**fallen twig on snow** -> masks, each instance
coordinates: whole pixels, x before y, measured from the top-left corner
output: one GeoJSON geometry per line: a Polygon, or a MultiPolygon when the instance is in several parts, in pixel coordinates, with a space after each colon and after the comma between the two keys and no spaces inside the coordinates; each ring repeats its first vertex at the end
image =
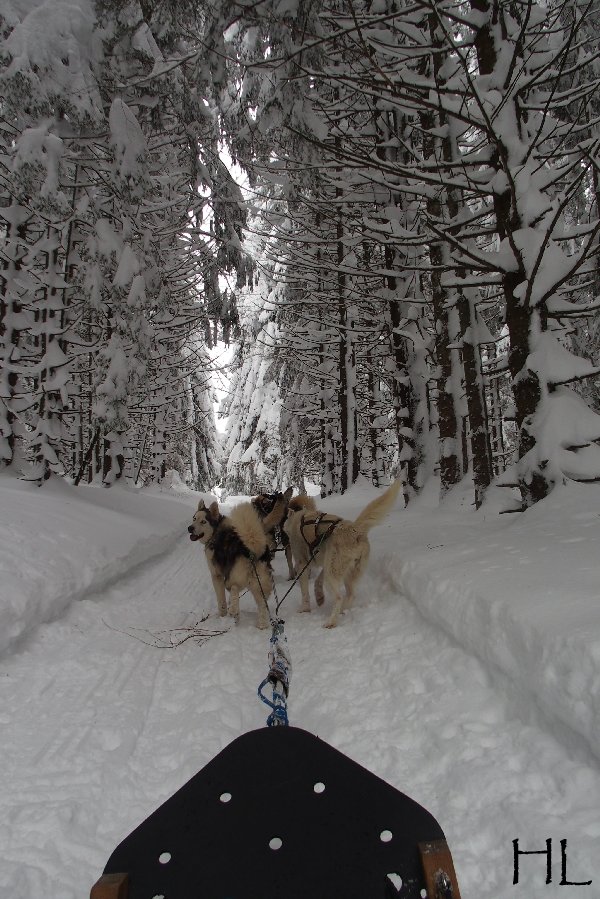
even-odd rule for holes
{"type": "Polygon", "coordinates": [[[176,649],[191,639],[201,646],[212,637],[222,635],[228,632],[229,628],[218,630],[210,630],[200,626],[208,618],[208,614],[194,624],[155,632],[149,629],[132,626],[127,629],[118,628],[110,624],[102,618],[104,625],[112,630],[129,636],[149,646],[162,649],[176,649]],[[151,639],[144,639],[140,634],[145,635],[151,639]],[[140,633],[131,633],[135,631],[140,633]]]}

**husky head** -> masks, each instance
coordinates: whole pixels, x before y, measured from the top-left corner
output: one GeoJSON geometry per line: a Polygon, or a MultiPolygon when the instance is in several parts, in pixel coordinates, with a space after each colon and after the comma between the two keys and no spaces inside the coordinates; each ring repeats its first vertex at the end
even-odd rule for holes
{"type": "Polygon", "coordinates": [[[316,513],[317,509],[316,502],[312,496],[302,495],[298,495],[289,500],[285,518],[282,525],[282,529],[287,536],[290,537],[294,529],[296,521],[301,522],[305,513],[316,513]]]}
{"type": "Polygon", "coordinates": [[[269,518],[277,507],[280,513],[275,515],[278,520],[274,522],[275,526],[279,525],[285,518],[287,507],[294,489],[290,487],[283,493],[278,492],[270,494],[264,493],[257,496],[252,499],[252,504],[262,519],[269,518]]]}
{"type": "Polygon", "coordinates": [[[201,499],[198,508],[193,517],[193,522],[188,528],[189,537],[191,541],[201,541],[204,545],[211,539],[217,527],[224,518],[219,511],[218,503],[215,501],[207,508],[201,499]]]}

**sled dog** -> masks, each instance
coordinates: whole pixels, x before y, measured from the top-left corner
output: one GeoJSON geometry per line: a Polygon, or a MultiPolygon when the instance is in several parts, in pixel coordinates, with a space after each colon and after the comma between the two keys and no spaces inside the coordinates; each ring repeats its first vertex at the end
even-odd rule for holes
{"type": "Polygon", "coordinates": [[[273,588],[273,583],[270,562],[272,557],[267,530],[280,524],[285,515],[287,504],[281,493],[275,500],[271,511],[263,520],[249,501],[234,507],[228,516],[221,515],[217,502],[213,502],[207,509],[202,499],[188,529],[190,540],[203,543],[220,615],[225,616],[228,612],[235,620],[239,620],[239,595],[245,589],[250,589],[257,606],[257,628],[267,628],[269,618],[266,602],[273,588]],[[227,605],[226,590],[230,592],[229,611],[227,605]]]}
{"type": "MultiPolygon", "coordinates": [[[[289,510],[308,509],[315,511],[316,507],[314,498],[304,495],[299,495],[290,499],[293,488],[289,488],[283,495],[287,503],[286,513],[282,523],[272,528],[268,532],[272,539],[272,547],[274,551],[278,543],[283,547],[288,568],[289,579],[293,580],[295,576],[293,557],[289,539],[282,526],[289,510]]],[[[251,501],[263,519],[270,513],[277,498],[280,494],[260,494],[251,501]]]]}
{"type": "Polygon", "coordinates": [[[330,628],[335,627],[340,613],[344,608],[349,608],[353,600],[354,589],[367,564],[370,551],[368,532],[388,515],[396,500],[401,484],[399,478],[382,494],[368,504],[353,522],[328,513],[303,510],[294,511],[290,509],[283,527],[289,538],[301,588],[302,600],[300,611],[310,613],[309,578],[310,567],[322,568],[315,583],[315,602],[322,606],[326,590],[332,596],[333,606],[330,616],[324,626],[330,628]],[[342,583],[345,588],[345,599],[341,592],[342,583]]]}

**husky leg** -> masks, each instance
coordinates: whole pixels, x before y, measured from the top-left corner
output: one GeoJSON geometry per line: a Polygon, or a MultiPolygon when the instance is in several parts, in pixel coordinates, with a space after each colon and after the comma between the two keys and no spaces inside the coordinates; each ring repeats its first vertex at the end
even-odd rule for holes
{"type": "Polygon", "coordinates": [[[273,587],[272,577],[268,569],[259,567],[255,574],[250,581],[249,588],[255,600],[257,607],[257,628],[262,629],[267,628],[269,623],[269,613],[267,600],[272,591],[273,587]]]}
{"type": "Polygon", "coordinates": [[[349,574],[344,578],[344,582],[346,591],[346,599],[344,605],[345,609],[350,608],[354,599],[354,588],[362,576],[369,560],[370,550],[370,545],[365,541],[361,548],[360,554],[356,560],[349,574]]]}
{"type": "Polygon", "coordinates": [[[216,596],[219,614],[221,618],[227,616],[227,603],[225,585],[223,578],[216,576],[211,573],[211,577],[216,596]]]}
{"type": "Polygon", "coordinates": [[[302,612],[311,612],[309,588],[309,567],[306,566],[299,579],[302,598],[301,605],[299,611],[302,612]]]}
{"type": "Polygon", "coordinates": [[[324,580],[324,569],[321,570],[315,582],[314,588],[315,592],[315,601],[318,606],[322,606],[325,598],[324,595],[323,578],[324,580]]]}
{"type": "Polygon", "coordinates": [[[257,584],[253,584],[250,588],[256,603],[257,609],[257,628],[262,629],[267,628],[269,623],[268,610],[265,600],[259,586],[257,584]]]}
{"type": "Polygon", "coordinates": [[[343,607],[344,610],[351,608],[354,598],[354,594],[353,589],[355,581],[354,575],[350,575],[349,577],[344,579],[344,583],[346,595],[344,600],[343,607]]]}
{"type": "Polygon", "coordinates": [[[291,547],[288,543],[285,547],[285,556],[288,567],[289,580],[293,580],[295,577],[295,570],[294,566],[292,552],[291,547]]]}
{"type": "Polygon", "coordinates": [[[239,623],[239,587],[233,584],[230,589],[229,615],[235,620],[236,624],[239,623]]]}
{"type": "Polygon", "coordinates": [[[325,575],[325,580],[326,588],[333,598],[334,604],[331,614],[328,620],[323,626],[327,628],[332,628],[336,627],[339,615],[342,610],[344,602],[344,599],[340,591],[341,583],[336,579],[329,578],[325,575]]]}

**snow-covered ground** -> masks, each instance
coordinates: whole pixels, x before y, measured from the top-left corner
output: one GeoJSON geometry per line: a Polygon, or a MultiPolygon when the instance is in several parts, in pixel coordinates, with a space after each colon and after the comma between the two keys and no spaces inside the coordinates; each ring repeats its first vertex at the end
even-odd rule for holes
{"type": "MultiPolygon", "coordinates": [[[[458,495],[438,509],[432,489],[406,511],[399,506],[372,534],[372,557],[355,606],[332,632],[322,628],[327,607],[299,616],[297,587],[282,605],[293,666],[289,706],[290,723],[311,731],[415,799],[437,817],[452,848],[463,899],[539,899],[600,897],[600,559],[599,489],[569,485],[524,515],[498,515],[496,497],[478,514],[458,495]],[[513,885],[513,839],[525,850],[542,850],[552,838],[552,883],[546,884],[546,857],[521,855],[519,884],[513,885]],[[566,881],[592,881],[592,885],[562,885],[560,840],[568,840],[566,881]]],[[[267,712],[255,692],[267,669],[268,634],[254,629],[254,601],[244,596],[239,627],[218,618],[203,554],[185,533],[197,496],[183,492],[137,491],[118,485],[108,490],[51,483],[41,488],[0,476],[0,721],[3,727],[0,780],[0,895],[9,899],[83,899],[119,841],[236,736],[265,724],[267,712]]],[[[353,517],[375,492],[362,484],[347,495],[322,502],[323,507],[353,517]]],[[[280,555],[276,561],[278,594],[288,589],[280,555]]]]}

